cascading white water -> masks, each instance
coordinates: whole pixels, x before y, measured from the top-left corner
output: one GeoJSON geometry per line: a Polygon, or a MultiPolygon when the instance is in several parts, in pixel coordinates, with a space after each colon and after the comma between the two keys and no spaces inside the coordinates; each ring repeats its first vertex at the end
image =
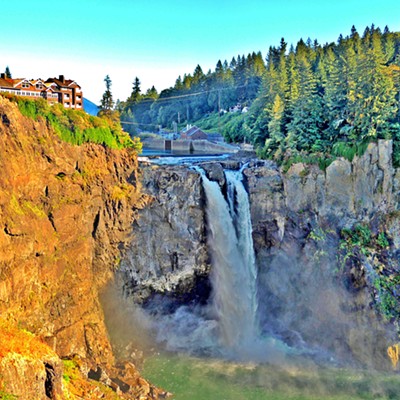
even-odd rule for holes
{"type": "MultiPolygon", "coordinates": [[[[192,167],[200,173],[206,198],[207,238],[212,267],[210,279],[212,287],[212,295],[207,306],[183,305],[170,314],[157,313],[157,317],[152,319],[158,342],[163,342],[169,351],[183,351],[195,355],[202,354],[246,361],[282,360],[281,355],[285,354],[287,348],[274,338],[261,335],[257,315],[257,273],[253,246],[249,199],[242,180],[243,176],[242,171],[225,171],[227,186],[227,200],[224,196],[218,183],[209,180],[203,170],[197,167],[192,167]]],[[[152,310],[158,310],[158,304],[153,304],[152,310]]]]}
{"type": "Polygon", "coordinates": [[[257,318],[257,294],[256,285],[257,273],[255,262],[248,195],[242,181],[242,171],[225,171],[228,188],[228,203],[225,199],[218,184],[209,180],[203,170],[197,169],[201,173],[207,202],[206,207],[208,234],[208,244],[211,252],[212,264],[212,276],[213,296],[211,308],[218,322],[219,344],[230,352],[240,357],[259,336],[257,318]]]}

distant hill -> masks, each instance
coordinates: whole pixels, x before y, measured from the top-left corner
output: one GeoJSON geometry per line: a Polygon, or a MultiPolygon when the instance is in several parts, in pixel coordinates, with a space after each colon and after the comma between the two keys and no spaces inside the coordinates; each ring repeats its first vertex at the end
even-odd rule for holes
{"type": "Polygon", "coordinates": [[[96,104],[85,98],[83,99],[84,109],[88,114],[96,116],[99,110],[99,108],[96,104]]]}

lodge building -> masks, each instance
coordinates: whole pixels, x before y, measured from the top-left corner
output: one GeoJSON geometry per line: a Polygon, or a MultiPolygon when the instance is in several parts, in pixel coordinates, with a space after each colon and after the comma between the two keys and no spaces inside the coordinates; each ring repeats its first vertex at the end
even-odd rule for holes
{"type": "Polygon", "coordinates": [[[34,79],[29,80],[24,78],[17,79],[7,78],[5,74],[1,72],[0,77],[0,92],[10,93],[19,96],[36,99],[39,98],[43,98],[51,105],[58,103],[62,104],[65,108],[72,109],[83,110],[83,96],[81,88],[75,81],[65,79],[64,75],[61,75],[57,78],[50,78],[45,81],[41,79],[34,80],[34,79]]]}

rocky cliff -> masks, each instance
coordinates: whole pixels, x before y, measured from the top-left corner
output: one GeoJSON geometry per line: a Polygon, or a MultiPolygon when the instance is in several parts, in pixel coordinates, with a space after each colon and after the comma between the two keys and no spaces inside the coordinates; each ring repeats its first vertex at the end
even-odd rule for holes
{"type": "Polygon", "coordinates": [[[368,366],[391,367],[386,351],[389,344],[396,341],[399,315],[395,304],[398,300],[398,246],[399,236],[397,227],[399,223],[398,210],[398,172],[392,166],[392,144],[389,140],[370,145],[364,155],[353,160],[337,159],[324,172],[316,166],[295,163],[285,174],[270,163],[257,163],[244,171],[250,196],[256,257],[259,268],[259,296],[264,297],[262,304],[262,323],[292,341],[300,342],[304,340],[316,347],[322,346],[345,360],[352,360],[368,366]]]}
{"type": "MultiPolygon", "coordinates": [[[[398,298],[399,192],[399,172],[392,167],[392,145],[389,140],[370,145],[364,155],[353,160],[337,159],[324,171],[313,165],[295,164],[284,174],[274,163],[254,160],[244,169],[245,183],[250,197],[254,245],[259,273],[258,282],[259,311],[263,331],[280,336],[287,344],[325,350],[328,354],[335,354],[338,360],[385,368],[391,367],[386,348],[397,340],[396,330],[399,322],[398,298]]],[[[126,289],[140,302],[158,294],[171,298],[206,302],[210,291],[207,276],[210,269],[206,237],[205,199],[199,174],[184,167],[160,166],[144,166],[143,183],[146,192],[154,198],[149,209],[142,210],[128,258],[122,265],[122,276],[126,289]]],[[[225,193],[226,187],[223,168],[237,169],[241,163],[235,161],[202,164],[209,178],[218,182],[225,193]]]]}
{"type": "Polygon", "coordinates": [[[137,209],[142,208],[148,199],[141,194],[136,156],[133,152],[112,150],[96,145],[74,146],[61,142],[40,117],[35,121],[22,116],[16,106],[0,96],[0,307],[1,319],[0,330],[17,345],[10,348],[0,342],[0,393],[10,393],[22,399],[64,398],[63,390],[80,376],[80,391],[70,391],[70,398],[75,398],[74,393],[80,398],[116,398],[100,387],[101,383],[91,384],[88,376],[104,383],[127,398],[156,398],[158,393],[141,379],[132,365],[125,364],[118,372],[106,329],[99,294],[105,283],[110,280],[121,259],[121,253],[129,237],[132,221],[136,219],[137,209]],[[31,343],[47,342],[47,351],[39,352],[43,356],[38,358],[30,350],[22,351],[17,341],[27,341],[14,332],[15,327],[36,335],[31,343]],[[64,367],[74,371],[62,381],[63,363],[60,358],[65,359],[64,367]]]}
{"type": "Polygon", "coordinates": [[[134,295],[137,302],[149,297],[153,293],[168,293],[175,297],[181,296],[183,302],[199,295],[198,291],[207,291],[207,287],[203,285],[209,271],[208,258],[206,246],[206,238],[204,212],[204,203],[201,182],[198,173],[186,167],[170,167],[143,165],[142,170],[143,191],[153,199],[147,208],[141,210],[139,219],[135,222],[133,240],[122,265],[122,273],[125,284],[125,290],[134,295]]]}

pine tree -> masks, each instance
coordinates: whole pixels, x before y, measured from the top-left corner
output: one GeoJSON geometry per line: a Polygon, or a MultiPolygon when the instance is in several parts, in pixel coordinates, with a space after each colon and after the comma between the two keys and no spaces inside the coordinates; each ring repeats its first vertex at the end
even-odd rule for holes
{"type": "Polygon", "coordinates": [[[158,98],[158,93],[156,89],[153,84],[153,86],[147,90],[145,95],[143,96],[146,98],[154,99],[154,100],[158,98]]]}
{"type": "Polygon", "coordinates": [[[111,88],[112,82],[109,76],[110,75],[106,75],[104,81],[106,85],[106,89],[103,95],[101,100],[100,111],[103,114],[107,115],[111,115],[114,104],[113,97],[112,98],[111,88]]]}
{"type": "Polygon", "coordinates": [[[11,79],[12,77],[11,70],[10,72],[9,66],[6,66],[5,72],[5,76],[6,78],[11,79]]]}
{"type": "Polygon", "coordinates": [[[175,82],[174,88],[177,90],[182,90],[184,87],[181,76],[179,75],[175,82]]]}
{"type": "Polygon", "coordinates": [[[273,154],[280,146],[282,147],[284,139],[283,126],[282,126],[284,110],[284,103],[278,93],[274,101],[271,112],[271,118],[268,124],[268,128],[269,138],[266,140],[265,147],[268,154],[273,154]]]}
{"type": "Polygon", "coordinates": [[[356,132],[355,140],[360,141],[372,138],[386,138],[389,134],[389,122],[396,116],[397,110],[396,91],[390,69],[386,64],[387,60],[382,43],[382,35],[380,30],[371,27],[371,32],[369,40],[369,47],[365,49],[358,63],[358,77],[356,86],[357,100],[354,110],[354,125],[356,132]]]}
{"type": "Polygon", "coordinates": [[[221,60],[218,60],[217,65],[216,63],[215,75],[216,73],[217,77],[221,77],[221,79],[224,73],[224,68],[222,64],[221,60]]]}
{"type": "Polygon", "coordinates": [[[200,65],[197,65],[194,71],[193,75],[193,79],[192,84],[197,85],[199,85],[203,83],[205,79],[205,76],[202,69],[200,65]]]}
{"type": "Polygon", "coordinates": [[[141,89],[140,87],[141,83],[138,77],[135,77],[135,80],[134,80],[131,94],[128,99],[129,106],[140,101],[141,97],[141,89]]]}

